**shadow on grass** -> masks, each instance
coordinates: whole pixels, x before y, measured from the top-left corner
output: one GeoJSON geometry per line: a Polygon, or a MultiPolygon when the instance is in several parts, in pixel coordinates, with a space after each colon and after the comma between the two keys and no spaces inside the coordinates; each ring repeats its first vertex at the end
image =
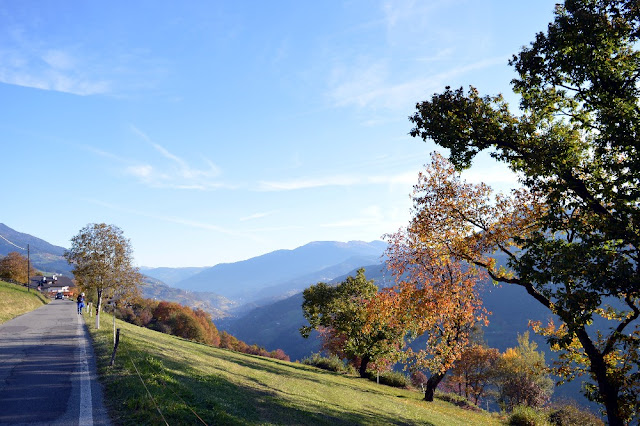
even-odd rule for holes
{"type": "MultiPolygon", "coordinates": [[[[292,401],[282,397],[287,392],[256,389],[256,387],[240,385],[216,374],[205,374],[172,359],[152,348],[129,347],[126,343],[119,350],[115,367],[108,367],[111,349],[110,340],[103,334],[96,335],[92,333],[109,411],[115,424],[164,424],[155,404],[169,424],[201,424],[198,415],[206,424],[229,425],[287,424],[340,425],[365,424],[431,424],[424,421],[414,422],[375,412],[365,407],[355,412],[347,412],[339,405],[320,400],[292,401]],[[148,394],[133,367],[133,359],[140,375],[153,399],[148,394]]],[[[244,367],[308,381],[322,382],[302,372],[340,376],[332,372],[312,370],[304,366],[280,362],[255,356],[255,363],[229,352],[229,361],[244,367]]],[[[354,383],[354,388],[361,392],[372,390],[360,388],[354,383]]],[[[264,388],[264,384],[253,378],[255,382],[264,388]]],[[[209,364],[210,369],[222,369],[209,364]]]]}
{"type": "MultiPolygon", "coordinates": [[[[261,391],[251,387],[238,385],[218,376],[209,376],[198,379],[186,374],[175,378],[176,393],[203,411],[195,410],[208,424],[262,424],[266,423],[277,424],[346,425],[359,424],[414,424],[375,412],[364,410],[357,412],[346,412],[338,405],[309,401],[309,405],[305,407],[295,406],[289,401],[279,398],[276,392],[261,391]]],[[[190,415],[193,420],[197,420],[193,414],[190,415]]]]}

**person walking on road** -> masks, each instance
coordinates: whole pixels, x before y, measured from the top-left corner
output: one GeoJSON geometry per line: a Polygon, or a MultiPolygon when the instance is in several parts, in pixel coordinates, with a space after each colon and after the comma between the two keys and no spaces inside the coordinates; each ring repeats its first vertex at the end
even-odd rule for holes
{"type": "Polygon", "coordinates": [[[84,308],[85,304],[84,305],[85,296],[84,298],[85,294],[83,293],[82,293],[78,296],[77,301],[77,306],[78,314],[82,314],[82,308],[84,308]]]}

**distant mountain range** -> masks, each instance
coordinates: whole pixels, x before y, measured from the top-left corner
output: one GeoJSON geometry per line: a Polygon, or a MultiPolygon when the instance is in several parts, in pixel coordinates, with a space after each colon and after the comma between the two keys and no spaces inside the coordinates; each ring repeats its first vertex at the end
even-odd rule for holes
{"type": "Polygon", "coordinates": [[[284,294],[298,292],[319,281],[332,279],[362,265],[378,262],[387,246],[383,241],[364,242],[358,241],[344,242],[313,242],[292,250],[280,250],[239,262],[219,264],[200,272],[174,284],[175,287],[193,291],[201,291],[212,292],[242,303],[252,303],[262,299],[277,298],[284,294]]]}
{"type": "MultiPolygon", "coordinates": [[[[298,329],[307,322],[303,317],[301,307],[303,299],[301,292],[285,299],[253,309],[242,315],[215,322],[223,329],[243,340],[255,342],[268,348],[275,347],[283,348],[293,359],[300,359],[318,350],[319,342],[313,339],[303,339],[299,334],[298,329]]],[[[527,330],[529,320],[540,320],[544,322],[551,316],[548,310],[530,298],[523,288],[516,286],[494,286],[490,281],[481,285],[481,295],[486,309],[491,312],[489,326],[484,329],[484,336],[490,346],[502,350],[517,345],[516,335],[527,330]]],[[[393,284],[392,275],[383,264],[364,265],[366,278],[373,280],[379,287],[387,287],[393,284]]],[[[349,276],[356,276],[356,269],[326,282],[337,285],[349,276]]],[[[545,345],[542,339],[538,339],[541,346],[545,345]]]]}
{"type": "Polygon", "coordinates": [[[142,287],[142,293],[145,298],[163,301],[167,301],[176,302],[195,309],[199,308],[211,314],[212,318],[217,321],[218,320],[230,316],[232,311],[237,308],[237,303],[214,293],[200,292],[193,292],[169,286],[160,281],[145,275],[146,279],[142,287]]]}
{"type": "Polygon", "coordinates": [[[172,286],[179,282],[199,273],[208,268],[209,267],[181,267],[177,268],[165,267],[147,267],[143,266],[139,268],[141,273],[157,279],[166,284],[172,286]]]}
{"type": "MultiPolygon", "coordinates": [[[[368,242],[353,241],[349,242],[313,242],[292,250],[279,250],[239,262],[219,264],[212,267],[158,268],[141,267],[140,272],[146,276],[143,295],[148,298],[178,302],[196,308],[202,308],[211,314],[214,319],[237,316],[254,308],[266,305],[300,292],[305,288],[320,281],[329,281],[362,265],[379,262],[386,248],[386,243],[379,241],[368,242]]],[[[0,257],[14,251],[22,252],[29,245],[33,267],[46,272],[72,276],[72,268],[63,257],[66,248],[53,245],[41,239],[0,224],[0,235],[6,239],[0,238],[0,257]]]]}

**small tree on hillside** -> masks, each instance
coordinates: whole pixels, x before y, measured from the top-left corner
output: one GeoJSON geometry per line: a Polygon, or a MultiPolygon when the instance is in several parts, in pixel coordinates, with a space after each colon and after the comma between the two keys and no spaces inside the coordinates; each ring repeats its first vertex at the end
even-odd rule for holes
{"type": "Polygon", "coordinates": [[[344,281],[336,286],[330,286],[324,283],[319,283],[308,288],[303,293],[304,301],[302,306],[305,319],[309,322],[309,326],[303,326],[300,330],[303,337],[307,338],[313,329],[320,329],[327,340],[324,347],[333,348],[332,352],[345,357],[355,363],[359,363],[359,373],[361,377],[366,377],[366,371],[368,364],[394,352],[404,336],[404,332],[399,335],[393,327],[387,327],[379,321],[378,309],[368,309],[379,289],[372,281],[366,279],[364,269],[360,268],[357,272],[356,277],[349,277],[344,281]]]}
{"type": "Polygon", "coordinates": [[[103,298],[116,296],[122,299],[130,298],[138,293],[138,288],[142,281],[142,276],[132,264],[133,258],[130,241],[123,236],[122,230],[115,226],[102,223],[86,225],[71,241],[73,246],[63,254],[68,262],[74,266],[73,272],[80,287],[88,291],[96,291],[96,329],[100,324],[100,311],[103,298]]]}
{"type": "Polygon", "coordinates": [[[484,345],[475,343],[465,349],[460,358],[455,364],[450,374],[447,378],[447,384],[459,395],[463,396],[478,406],[481,399],[487,396],[496,375],[495,371],[500,357],[499,351],[494,348],[490,348],[484,345]]]}
{"type": "Polygon", "coordinates": [[[549,401],[553,391],[553,382],[549,375],[549,369],[546,364],[544,353],[537,351],[537,344],[529,340],[529,334],[526,332],[518,337],[518,346],[514,348],[509,348],[501,356],[496,363],[495,380],[498,390],[497,400],[502,409],[512,411],[516,406],[523,405],[534,407],[541,407],[549,401]]]}

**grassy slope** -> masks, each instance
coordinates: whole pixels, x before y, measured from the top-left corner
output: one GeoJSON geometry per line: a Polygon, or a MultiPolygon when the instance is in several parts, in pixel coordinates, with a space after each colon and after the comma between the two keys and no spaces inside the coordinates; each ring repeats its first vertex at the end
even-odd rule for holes
{"type": "Polygon", "coordinates": [[[242,354],[190,342],[118,321],[117,327],[121,328],[121,338],[114,368],[108,366],[113,346],[112,318],[104,314],[101,330],[97,331],[93,327],[94,319],[85,317],[93,337],[98,361],[98,367],[105,389],[105,400],[115,424],[164,424],[134,368],[134,363],[157,405],[169,424],[201,424],[194,412],[209,424],[323,424],[330,425],[353,424],[487,425],[500,424],[497,418],[489,414],[472,412],[438,400],[432,403],[422,402],[420,393],[381,386],[367,380],[335,374],[304,365],[242,354]]]}
{"type": "Polygon", "coordinates": [[[33,290],[29,292],[26,287],[0,281],[0,324],[25,313],[33,310],[47,303],[49,301],[38,292],[33,290]]]}

